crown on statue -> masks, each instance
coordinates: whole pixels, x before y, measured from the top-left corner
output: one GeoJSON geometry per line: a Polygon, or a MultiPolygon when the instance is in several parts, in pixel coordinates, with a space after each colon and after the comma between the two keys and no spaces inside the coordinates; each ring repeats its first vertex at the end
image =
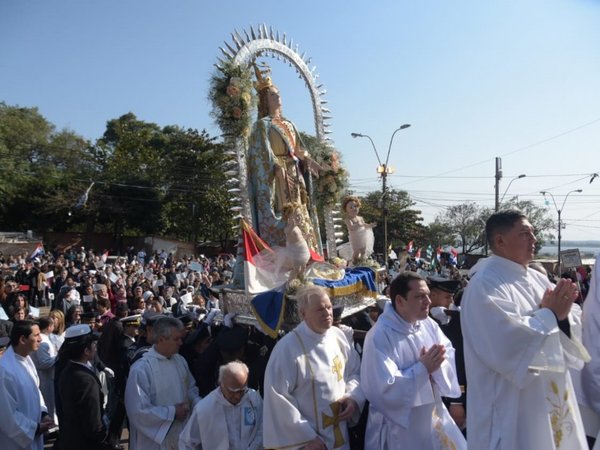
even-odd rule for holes
{"type": "Polygon", "coordinates": [[[256,81],[254,84],[256,91],[259,92],[274,85],[269,75],[271,71],[270,67],[264,62],[260,63],[253,62],[252,64],[254,68],[256,77],[256,81]]]}

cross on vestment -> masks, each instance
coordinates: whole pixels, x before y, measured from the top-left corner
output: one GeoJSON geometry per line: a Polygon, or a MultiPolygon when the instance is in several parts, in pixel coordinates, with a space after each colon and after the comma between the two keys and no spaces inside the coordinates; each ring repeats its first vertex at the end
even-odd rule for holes
{"type": "Polygon", "coordinates": [[[330,427],[328,426],[333,426],[334,434],[334,448],[338,448],[344,445],[345,441],[342,430],[340,426],[340,422],[339,417],[341,407],[340,403],[336,401],[330,404],[333,415],[329,416],[322,412],[322,421],[324,429],[330,427]]]}
{"type": "Polygon", "coordinates": [[[337,381],[341,381],[343,377],[343,365],[338,355],[336,355],[333,360],[332,370],[332,374],[333,373],[337,375],[337,381]]]}

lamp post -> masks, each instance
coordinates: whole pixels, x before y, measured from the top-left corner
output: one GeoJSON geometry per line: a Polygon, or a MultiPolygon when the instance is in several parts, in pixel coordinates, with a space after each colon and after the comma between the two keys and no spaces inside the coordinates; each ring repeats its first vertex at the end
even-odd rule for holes
{"type": "Polygon", "coordinates": [[[546,199],[546,195],[550,196],[557,212],[558,218],[558,275],[560,278],[562,271],[561,248],[561,241],[562,237],[561,233],[562,227],[561,219],[561,215],[568,197],[573,193],[581,193],[583,189],[579,189],[570,191],[566,194],[563,202],[560,209],[558,207],[553,194],[547,191],[539,191],[546,199]]]}
{"type": "Polygon", "coordinates": [[[386,162],[382,163],[377,151],[376,147],[372,139],[369,135],[358,133],[350,133],[353,138],[361,137],[369,139],[371,143],[379,164],[377,168],[377,172],[380,176],[382,181],[382,216],[384,228],[384,263],[387,270],[388,266],[388,245],[387,222],[387,175],[394,172],[388,165],[391,150],[394,138],[397,132],[405,129],[411,126],[410,124],[403,124],[393,132],[391,136],[385,161],[386,162]]]}
{"type": "Polygon", "coordinates": [[[512,178],[504,192],[498,204],[496,204],[496,210],[497,212],[502,204],[503,200],[511,185],[515,180],[523,178],[527,176],[526,174],[521,174],[517,176],[513,178],[512,178]]]}

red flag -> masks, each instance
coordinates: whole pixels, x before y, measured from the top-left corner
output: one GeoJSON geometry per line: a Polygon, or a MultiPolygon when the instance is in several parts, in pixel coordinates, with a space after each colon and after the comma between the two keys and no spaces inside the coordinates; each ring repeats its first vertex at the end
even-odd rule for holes
{"type": "Polygon", "coordinates": [[[244,250],[244,272],[246,291],[250,294],[254,294],[267,291],[273,289],[273,273],[269,271],[269,262],[274,260],[273,250],[261,239],[247,222],[242,219],[242,234],[244,250]]]}
{"type": "Polygon", "coordinates": [[[421,248],[419,247],[416,252],[415,254],[415,258],[420,258],[421,256],[421,248]]]}
{"type": "Polygon", "coordinates": [[[42,243],[38,243],[36,246],[36,247],[32,253],[30,254],[29,259],[32,260],[37,257],[44,254],[44,247],[42,243]]]}
{"type": "Polygon", "coordinates": [[[410,240],[406,248],[407,253],[411,253],[413,249],[413,240],[410,240]]]}

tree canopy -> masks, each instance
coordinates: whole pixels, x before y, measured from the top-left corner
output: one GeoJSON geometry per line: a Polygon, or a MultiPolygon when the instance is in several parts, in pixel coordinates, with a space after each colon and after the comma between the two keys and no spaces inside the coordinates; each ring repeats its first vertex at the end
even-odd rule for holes
{"type": "Polygon", "coordinates": [[[125,234],[160,234],[177,238],[218,241],[224,244],[232,235],[232,222],[222,168],[224,148],[206,133],[173,125],[164,127],[140,120],[132,112],[108,121],[103,136],[93,144],[69,130],[57,130],[34,108],[24,108],[0,104],[0,228],[16,230],[32,229],[39,231],[109,231],[118,236],[125,234]]]}

